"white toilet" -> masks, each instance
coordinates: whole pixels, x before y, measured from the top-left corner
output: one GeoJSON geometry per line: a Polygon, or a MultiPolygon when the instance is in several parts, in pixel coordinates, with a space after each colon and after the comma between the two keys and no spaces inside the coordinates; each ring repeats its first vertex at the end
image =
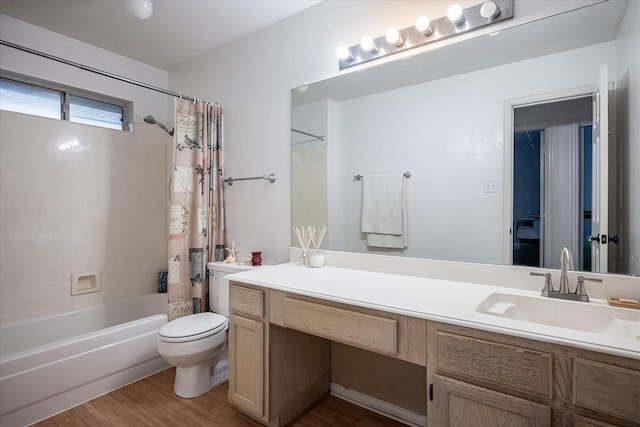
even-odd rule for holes
{"type": "Polygon", "coordinates": [[[208,264],[209,278],[209,305],[214,312],[200,313],[179,318],[171,321],[158,330],[157,345],[158,352],[167,362],[176,367],[176,374],[174,386],[175,395],[185,398],[192,398],[202,395],[218,385],[228,380],[227,361],[228,299],[228,280],[224,278],[228,274],[249,270],[251,266],[216,262],[208,264]]]}

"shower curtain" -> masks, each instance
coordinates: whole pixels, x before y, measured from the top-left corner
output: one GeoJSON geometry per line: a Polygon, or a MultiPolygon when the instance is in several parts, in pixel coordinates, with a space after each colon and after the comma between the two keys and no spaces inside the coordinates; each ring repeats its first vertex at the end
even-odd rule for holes
{"type": "Polygon", "coordinates": [[[220,106],[200,101],[195,102],[179,99],[176,103],[175,127],[173,146],[173,171],[170,186],[170,203],[168,249],[168,265],[167,288],[169,303],[169,320],[208,310],[208,276],[206,270],[206,262],[224,259],[225,238],[222,178],[222,111],[220,106]]]}

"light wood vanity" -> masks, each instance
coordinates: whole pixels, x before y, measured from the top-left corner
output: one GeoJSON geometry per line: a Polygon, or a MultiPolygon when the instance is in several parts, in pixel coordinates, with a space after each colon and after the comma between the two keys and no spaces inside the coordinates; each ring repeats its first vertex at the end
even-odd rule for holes
{"type": "Polygon", "coordinates": [[[230,288],[229,363],[229,400],[243,413],[269,426],[284,426],[329,392],[331,377],[331,341],[413,364],[426,376],[428,426],[640,426],[640,360],[472,328],[396,313],[391,310],[369,308],[283,290],[232,280],[230,288]]]}

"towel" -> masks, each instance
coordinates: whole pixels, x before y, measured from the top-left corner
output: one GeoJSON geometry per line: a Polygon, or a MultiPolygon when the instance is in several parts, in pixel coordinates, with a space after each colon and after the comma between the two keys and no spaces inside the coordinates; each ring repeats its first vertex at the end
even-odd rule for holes
{"type": "Polygon", "coordinates": [[[406,186],[406,179],[404,174],[394,174],[392,175],[368,175],[363,178],[363,194],[361,231],[367,234],[367,245],[371,246],[391,248],[407,248],[406,186]]]}

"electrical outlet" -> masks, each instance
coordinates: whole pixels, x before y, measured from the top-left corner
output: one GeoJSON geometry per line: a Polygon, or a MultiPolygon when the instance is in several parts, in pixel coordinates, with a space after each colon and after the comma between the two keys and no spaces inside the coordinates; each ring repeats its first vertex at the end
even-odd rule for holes
{"type": "Polygon", "coordinates": [[[496,179],[487,179],[483,181],[483,192],[486,193],[498,193],[499,191],[499,181],[496,179]]]}

